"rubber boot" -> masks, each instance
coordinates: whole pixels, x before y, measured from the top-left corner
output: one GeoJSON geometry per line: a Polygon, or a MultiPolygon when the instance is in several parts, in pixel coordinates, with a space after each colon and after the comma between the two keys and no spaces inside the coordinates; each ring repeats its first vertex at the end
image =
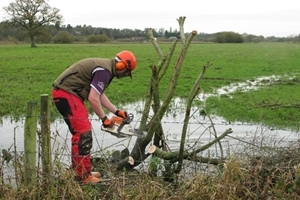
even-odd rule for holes
{"type": "Polygon", "coordinates": [[[100,178],[100,173],[98,172],[91,172],[91,175],[97,178],[100,178]]]}
{"type": "Polygon", "coordinates": [[[100,181],[100,179],[92,175],[89,175],[88,177],[82,180],[81,179],[81,183],[86,184],[90,184],[99,183],[100,181]]]}

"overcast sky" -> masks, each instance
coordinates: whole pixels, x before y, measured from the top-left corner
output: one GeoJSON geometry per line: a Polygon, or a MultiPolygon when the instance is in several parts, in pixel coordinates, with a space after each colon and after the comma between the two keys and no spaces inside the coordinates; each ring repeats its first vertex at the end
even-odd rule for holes
{"type": "MultiPolygon", "coordinates": [[[[152,28],[158,29],[163,28],[169,32],[170,28],[180,30],[176,19],[182,16],[186,17],[184,28],[185,32],[190,32],[194,30],[205,33],[213,33],[223,31],[232,31],[240,34],[245,33],[257,35],[283,37],[295,36],[300,34],[300,11],[299,0],[287,0],[283,1],[275,0],[253,0],[249,1],[241,0],[207,0],[203,1],[191,0],[169,0],[153,0],[149,1],[135,0],[72,0],[48,0],[49,6],[59,8],[63,17],[63,24],[69,24],[73,26],[80,25],[90,25],[94,27],[139,29],[152,28]]],[[[3,7],[8,6],[10,2],[14,2],[14,0],[0,0],[0,21],[7,19],[3,7]]]]}

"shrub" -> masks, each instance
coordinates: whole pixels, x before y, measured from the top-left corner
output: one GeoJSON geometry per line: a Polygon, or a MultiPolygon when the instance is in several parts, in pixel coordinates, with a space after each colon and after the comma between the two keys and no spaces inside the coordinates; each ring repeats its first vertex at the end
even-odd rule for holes
{"type": "Polygon", "coordinates": [[[54,36],[53,41],[55,43],[73,43],[74,39],[74,37],[67,31],[60,31],[54,36]]]}
{"type": "Polygon", "coordinates": [[[99,41],[99,37],[96,35],[90,35],[87,40],[89,43],[98,43],[99,41]]]}
{"type": "Polygon", "coordinates": [[[98,42],[103,43],[110,41],[109,37],[105,34],[101,34],[99,35],[90,35],[87,40],[89,43],[100,43],[98,42]]]}
{"type": "Polygon", "coordinates": [[[261,42],[260,41],[260,38],[258,37],[254,37],[253,39],[252,37],[252,42],[257,43],[261,42]]]}
{"type": "Polygon", "coordinates": [[[241,43],[243,42],[243,38],[240,34],[232,32],[219,32],[215,34],[215,42],[220,43],[241,43]]]}
{"type": "Polygon", "coordinates": [[[35,38],[35,41],[39,43],[49,43],[53,40],[52,39],[51,35],[47,32],[43,33],[45,34],[40,35],[35,38]]]}
{"type": "Polygon", "coordinates": [[[99,36],[99,40],[102,44],[103,43],[110,41],[110,38],[105,34],[100,34],[99,36]]]}

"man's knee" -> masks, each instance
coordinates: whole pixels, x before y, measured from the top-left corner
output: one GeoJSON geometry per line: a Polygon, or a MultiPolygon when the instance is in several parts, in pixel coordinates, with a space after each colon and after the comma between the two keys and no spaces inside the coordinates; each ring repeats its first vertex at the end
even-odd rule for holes
{"type": "Polygon", "coordinates": [[[79,144],[79,155],[84,156],[90,154],[90,152],[92,148],[92,135],[91,131],[89,131],[80,135],[79,144]]]}

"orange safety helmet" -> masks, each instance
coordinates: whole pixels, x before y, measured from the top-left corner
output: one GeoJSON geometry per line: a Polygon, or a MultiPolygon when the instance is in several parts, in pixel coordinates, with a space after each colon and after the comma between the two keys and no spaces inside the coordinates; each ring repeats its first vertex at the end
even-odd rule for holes
{"type": "MultiPolygon", "coordinates": [[[[133,53],[127,50],[123,50],[125,51],[122,51],[117,54],[116,53],[117,59],[118,57],[123,65],[123,69],[126,68],[131,71],[133,71],[135,69],[136,65],[136,58],[133,53]]],[[[118,66],[117,69],[122,69],[122,66],[118,66]]]]}

